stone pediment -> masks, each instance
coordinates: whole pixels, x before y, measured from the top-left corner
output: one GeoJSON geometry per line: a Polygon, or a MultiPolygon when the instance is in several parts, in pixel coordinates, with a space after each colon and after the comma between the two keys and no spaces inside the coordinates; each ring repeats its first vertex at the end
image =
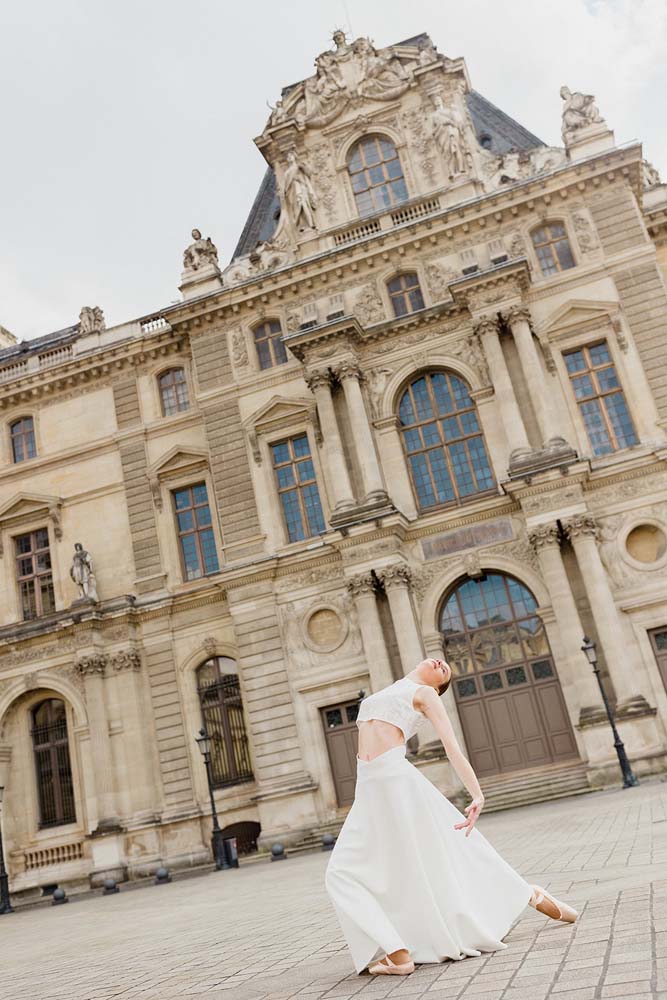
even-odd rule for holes
{"type": "Polygon", "coordinates": [[[570,300],[537,325],[537,331],[540,337],[547,338],[557,338],[562,335],[566,335],[576,330],[602,324],[608,324],[619,311],[619,303],[614,301],[570,300]]]}
{"type": "Polygon", "coordinates": [[[149,467],[147,471],[149,479],[163,479],[190,470],[199,469],[208,464],[209,458],[208,454],[204,449],[184,448],[180,446],[174,446],[149,467]]]}
{"type": "Polygon", "coordinates": [[[276,429],[288,428],[296,420],[302,419],[305,413],[309,418],[313,415],[315,408],[314,398],[293,398],[274,396],[266,404],[244,421],[246,428],[251,429],[258,433],[266,433],[276,429]]]}
{"type": "Polygon", "coordinates": [[[44,513],[48,515],[50,510],[57,510],[63,505],[60,497],[29,492],[23,492],[14,496],[0,508],[0,525],[8,522],[29,519],[36,514],[44,513]]]}

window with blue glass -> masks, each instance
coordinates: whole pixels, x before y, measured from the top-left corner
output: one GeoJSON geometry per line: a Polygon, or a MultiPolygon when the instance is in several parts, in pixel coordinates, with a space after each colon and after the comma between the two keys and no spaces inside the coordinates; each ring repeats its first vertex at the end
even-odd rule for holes
{"type": "Polygon", "coordinates": [[[417,274],[410,272],[398,276],[388,282],[387,287],[395,317],[399,317],[413,313],[424,308],[424,302],[417,274]]]}
{"type": "Polygon", "coordinates": [[[531,237],[543,276],[547,277],[557,273],[576,266],[566,231],[562,223],[552,222],[543,225],[532,231],[531,237]]]}
{"type": "Polygon", "coordinates": [[[17,463],[36,457],[36,447],[34,427],[34,422],[32,416],[25,416],[13,422],[10,426],[10,435],[11,441],[13,462],[17,463]]]}
{"type": "Polygon", "coordinates": [[[615,366],[606,341],[601,342],[564,353],[564,359],[574,393],[589,439],[594,456],[605,455],[637,443],[637,437],[621,385],[618,379],[615,366]]]}
{"type": "Polygon", "coordinates": [[[206,486],[203,482],[192,486],[177,490],[173,494],[174,505],[183,574],[186,580],[192,580],[218,571],[219,567],[206,486]]]}
{"type": "Polygon", "coordinates": [[[408,194],[398,153],[392,141],[387,136],[366,136],[353,147],[348,158],[348,169],[359,215],[363,216],[392,207],[407,200],[408,194]]]}
{"type": "Polygon", "coordinates": [[[474,404],[465,383],[455,375],[445,372],[435,372],[421,376],[409,385],[402,397],[399,406],[399,420],[412,484],[419,506],[423,510],[442,505],[461,503],[471,496],[495,489],[495,482],[490,466],[486,447],[474,404]]]}
{"type": "Polygon", "coordinates": [[[282,329],[279,320],[267,320],[254,328],[253,333],[260,368],[265,369],[286,363],[288,358],[285,346],[282,340],[282,329]]]}
{"type": "Polygon", "coordinates": [[[316,478],[307,435],[303,434],[271,445],[271,451],[279,498],[290,543],[325,532],[325,525],[316,478]]]}

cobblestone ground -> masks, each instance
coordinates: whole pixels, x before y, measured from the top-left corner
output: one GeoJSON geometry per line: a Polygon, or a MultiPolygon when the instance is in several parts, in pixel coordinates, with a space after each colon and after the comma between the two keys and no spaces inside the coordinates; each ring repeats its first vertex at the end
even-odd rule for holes
{"type": "Polygon", "coordinates": [[[5,1000],[108,1000],[112,998],[151,1000],[191,997],[213,1000],[309,1000],[359,998],[513,1000],[667,999],[667,782],[646,779],[640,787],[591,794],[481,817],[478,827],[496,848],[527,879],[544,885],[580,909],[576,925],[558,924],[528,907],[505,939],[509,949],[457,962],[421,966],[408,978],[356,976],[322,885],[327,853],[296,856],[279,863],[261,862],[238,870],[189,878],[165,886],[123,890],[115,896],[87,896],[65,906],[30,909],[0,919],[0,999],[5,1000]]]}

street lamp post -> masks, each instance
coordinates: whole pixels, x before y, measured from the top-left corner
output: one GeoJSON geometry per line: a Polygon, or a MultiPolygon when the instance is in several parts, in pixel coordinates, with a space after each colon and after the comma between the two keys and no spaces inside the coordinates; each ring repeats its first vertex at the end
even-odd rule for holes
{"type": "Polygon", "coordinates": [[[625,748],[615,725],[614,715],[609,703],[603,686],[599,669],[595,642],[584,636],[581,648],[593,668],[600,690],[609,722],[614,736],[614,743],[623,777],[623,788],[632,787],[639,784],[638,780],[634,774],[626,754],[625,748]]]}
{"type": "Polygon", "coordinates": [[[206,770],[207,780],[212,812],[213,827],[211,841],[216,870],[223,870],[231,867],[226,858],[223,838],[221,829],[219,825],[214,795],[211,765],[211,747],[212,741],[203,727],[195,738],[204,759],[206,770]]]}
{"type": "MultiPolygon", "coordinates": [[[[0,814],[0,915],[2,915],[14,912],[11,903],[9,892],[8,874],[5,867],[2,835],[1,812],[0,814]]],[[[0,809],[2,805],[4,791],[4,787],[0,785],[0,809]]]]}

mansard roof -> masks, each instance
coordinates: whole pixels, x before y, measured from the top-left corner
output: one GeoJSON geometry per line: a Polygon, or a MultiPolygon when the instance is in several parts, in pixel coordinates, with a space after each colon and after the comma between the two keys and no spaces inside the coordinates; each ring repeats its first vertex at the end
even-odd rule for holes
{"type": "MultiPolygon", "coordinates": [[[[485,148],[494,153],[501,153],[513,150],[527,150],[545,146],[544,142],[476,91],[472,90],[465,95],[478,140],[485,139],[485,148]]],[[[269,241],[275,229],[280,207],[273,168],[269,167],[266,171],[233,254],[232,260],[250,253],[259,243],[269,241]]],[[[402,42],[398,45],[415,44],[427,36],[420,35],[402,42]]],[[[295,84],[284,89],[283,93],[289,92],[295,84]]]]}
{"type": "Polygon", "coordinates": [[[26,355],[65,345],[79,336],[79,325],[77,324],[60,330],[27,340],[22,340],[12,345],[0,349],[0,360],[4,363],[8,362],[15,358],[19,360],[26,355]]]}

